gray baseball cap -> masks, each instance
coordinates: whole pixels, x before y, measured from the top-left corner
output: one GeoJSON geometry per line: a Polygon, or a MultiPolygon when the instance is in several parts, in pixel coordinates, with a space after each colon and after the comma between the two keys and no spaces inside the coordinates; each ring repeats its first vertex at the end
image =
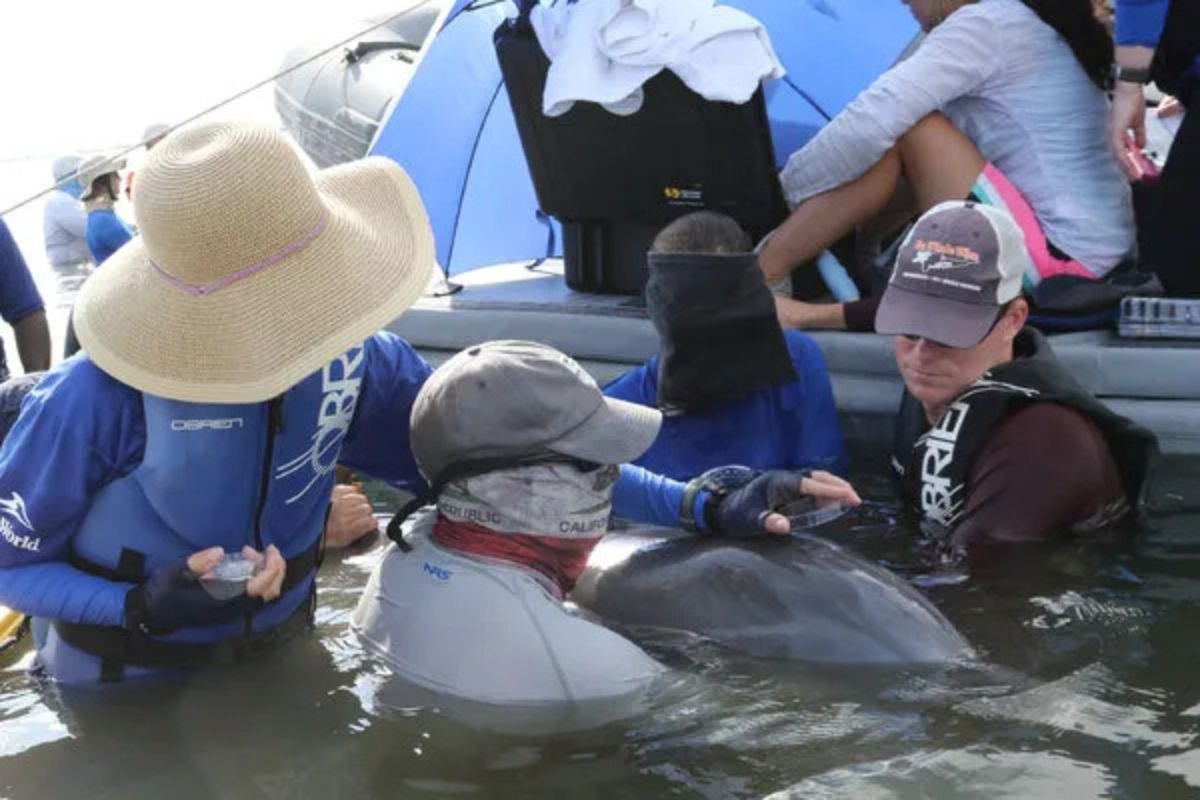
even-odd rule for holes
{"type": "Polygon", "coordinates": [[[431,484],[451,464],[482,459],[526,457],[548,451],[599,464],[624,464],[640,456],[653,444],[662,421],[658,410],[603,396],[595,381],[573,359],[551,347],[529,341],[493,341],[465,349],[437,369],[420,390],[412,408],[410,442],[420,471],[431,484]]]}
{"type": "Polygon", "coordinates": [[[890,280],[876,314],[876,329],[878,333],[920,336],[952,347],[965,348],[979,344],[992,328],[1002,307],[1021,294],[1023,276],[1031,264],[1023,232],[1008,212],[973,202],[953,201],[936,205],[920,218],[903,242],[890,280]]]}

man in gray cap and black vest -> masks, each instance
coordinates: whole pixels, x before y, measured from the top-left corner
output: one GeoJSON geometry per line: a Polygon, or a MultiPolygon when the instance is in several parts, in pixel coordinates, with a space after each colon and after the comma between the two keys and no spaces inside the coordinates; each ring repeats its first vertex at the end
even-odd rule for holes
{"type": "Polygon", "coordinates": [[[1029,257],[1019,227],[1006,212],[970,202],[941,203],[922,216],[904,242],[876,318],[877,331],[895,335],[895,354],[906,388],[900,408],[893,463],[907,502],[919,509],[925,528],[944,536],[944,545],[956,555],[967,555],[974,563],[1004,544],[1043,540],[1108,524],[1138,505],[1157,446],[1154,435],[1104,407],[1065,370],[1040,332],[1024,326],[1030,310],[1020,291],[1029,257]]]}

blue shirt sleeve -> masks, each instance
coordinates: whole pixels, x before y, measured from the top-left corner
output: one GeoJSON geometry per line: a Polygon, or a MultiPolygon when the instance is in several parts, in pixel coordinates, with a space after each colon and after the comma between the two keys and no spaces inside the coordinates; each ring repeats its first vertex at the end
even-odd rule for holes
{"type": "Polygon", "coordinates": [[[602,391],[607,396],[646,406],[657,407],[657,383],[658,357],[656,356],[643,365],[632,369],[603,387],[602,391]]]}
{"type": "Polygon", "coordinates": [[[434,370],[406,341],[388,332],[380,332],[364,342],[366,361],[365,373],[353,420],[343,444],[339,459],[340,463],[414,494],[421,494],[428,488],[417,467],[410,445],[410,418],[412,406],[421,387],[434,370]]]}
{"type": "MultiPolygon", "coordinates": [[[[620,475],[613,492],[613,513],[617,516],[647,524],[673,528],[681,527],[681,513],[685,484],[651,472],[634,465],[627,464],[620,467],[620,475]]],[[[708,496],[708,492],[702,491],[697,493],[694,503],[693,518],[703,531],[704,526],[702,510],[708,496]]]]}
{"type": "Polygon", "coordinates": [[[6,224],[0,219],[0,316],[11,325],[19,321],[33,312],[43,308],[44,304],[22,255],[6,224]]]}
{"type": "Polygon", "coordinates": [[[788,465],[794,468],[813,468],[829,470],[844,474],[847,464],[846,454],[838,414],[827,367],[819,347],[811,337],[796,331],[785,331],[785,337],[798,379],[785,387],[784,407],[792,410],[795,430],[788,435],[793,446],[788,465]]]}
{"type": "Polygon", "coordinates": [[[89,215],[87,236],[89,248],[97,265],[101,264],[127,242],[132,239],[132,230],[113,212],[98,212],[93,211],[89,215]]]}
{"type": "Polygon", "coordinates": [[[1155,48],[1161,40],[1169,8],[1170,0],[1116,0],[1115,9],[1115,41],[1120,46],[1142,46],[1155,48]]]}
{"type": "Polygon", "coordinates": [[[144,448],[145,430],[139,393],[104,374],[84,356],[77,356],[52,369],[24,401],[22,413],[0,450],[0,603],[31,615],[76,622],[115,625],[123,624],[125,595],[130,586],[95,577],[68,565],[72,540],[97,490],[138,463],[144,448]]]}

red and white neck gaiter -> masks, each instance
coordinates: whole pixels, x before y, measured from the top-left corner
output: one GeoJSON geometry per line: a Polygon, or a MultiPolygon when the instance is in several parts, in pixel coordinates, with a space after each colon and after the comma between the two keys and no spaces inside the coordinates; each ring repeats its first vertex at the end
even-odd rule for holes
{"type": "Polygon", "coordinates": [[[615,466],[589,472],[564,464],[536,464],[468,478],[449,484],[437,499],[438,515],[432,538],[442,547],[466,554],[492,558],[530,568],[550,579],[564,595],[574,586],[593,548],[606,533],[611,509],[611,495],[618,471],[615,466]]]}

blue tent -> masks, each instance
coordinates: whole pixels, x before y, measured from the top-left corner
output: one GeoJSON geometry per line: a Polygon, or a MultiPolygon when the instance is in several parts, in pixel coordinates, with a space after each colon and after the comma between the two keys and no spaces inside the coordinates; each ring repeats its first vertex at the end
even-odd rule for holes
{"type": "MultiPolygon", "coordinates": [[[[556,255],[557,224],[540,214],[492,43],[492,34],[512,10],[512,3],[489,0],[457,0],[415,75],[376,138],[371,153],[390,157],[406,168],[418,187],[434,227],[439,263],[452,275],[480,266],[556,255]]],[[[788,75],[764,88],[779,165],[893,62],[918,31],[905,5],[897,0],[733,0],[729,2],[763,21],[788,75]]]]}

